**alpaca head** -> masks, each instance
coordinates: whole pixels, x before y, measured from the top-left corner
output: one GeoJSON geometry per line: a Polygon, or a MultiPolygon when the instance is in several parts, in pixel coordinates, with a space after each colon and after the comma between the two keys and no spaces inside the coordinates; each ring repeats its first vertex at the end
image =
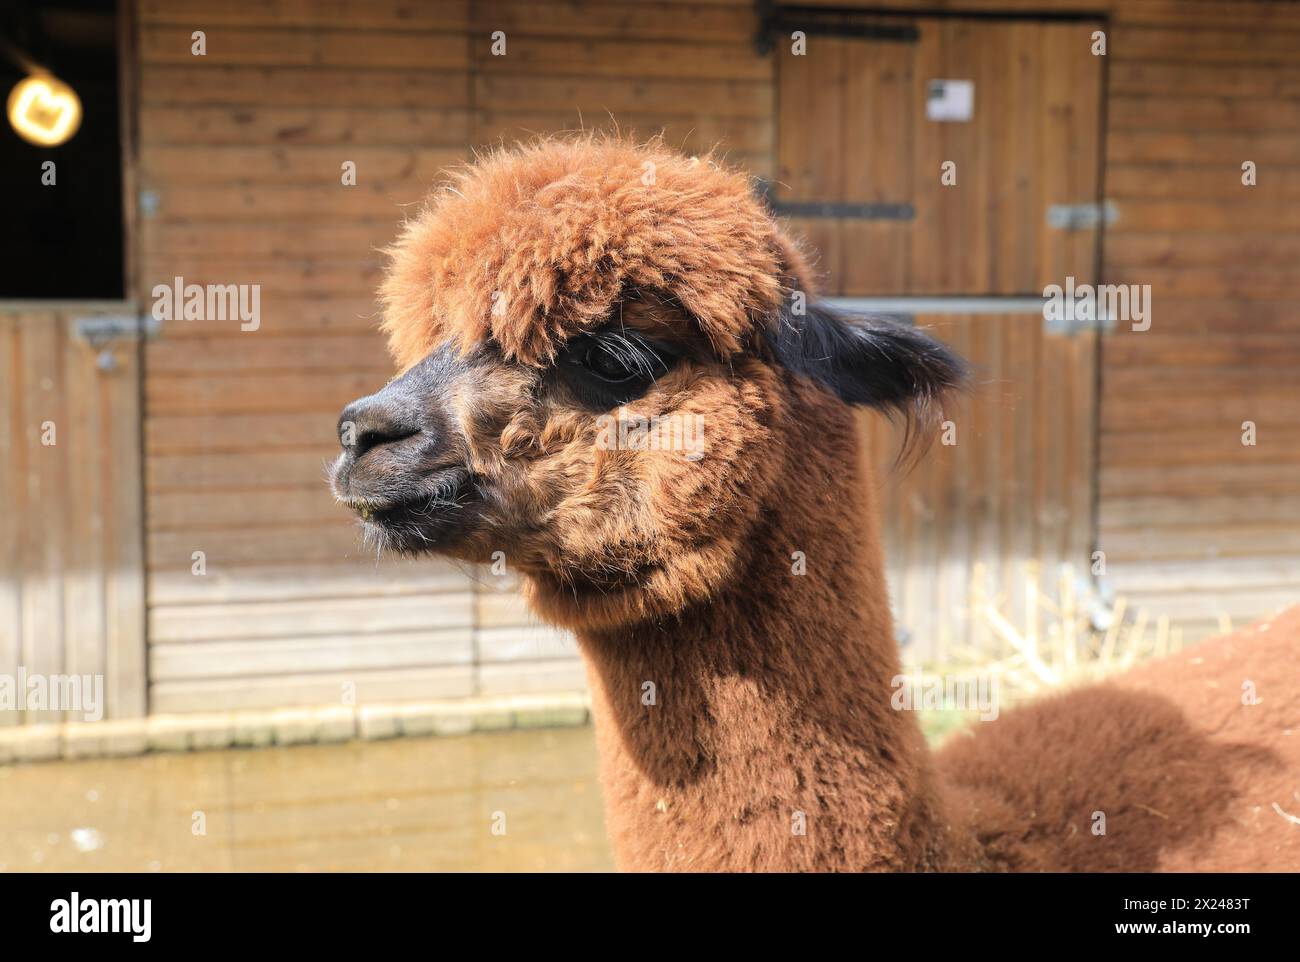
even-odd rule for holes
{"type": "Polygon", "coordinates": [[[333,469],[334,489],[383,548],[484,562],[502,559],[522,573],[534,606],[553,620],[575,627],[601,627],[669,614],[709,596],[736,573],[748,534],[780,484],[779,467],[794,437],[817,429],[791,416],[794,394],[813,392],[836,417],[851,404],[875,405],[915,416],[962,378],[961,363],[936,342],[907,326],[850,322],[812,301],[807,266],[756,197],[750,180],[707,159],[681,157],[660,145],[588,137],[546,141],[482,159],[436,196],[394,244],[383,290],[384,325],[400,374],[383,389],[346,407],[339,422],[343,451],[333,469]]]}

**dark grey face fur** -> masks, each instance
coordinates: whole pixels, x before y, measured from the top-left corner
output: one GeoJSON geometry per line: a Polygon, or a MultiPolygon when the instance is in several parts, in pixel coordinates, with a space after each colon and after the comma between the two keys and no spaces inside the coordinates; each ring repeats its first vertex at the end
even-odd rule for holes
{"type": "Polygon", "coordinates": [[[465,374],[469,364],[445,348],[434,353],[376,393],[350,403],[341,414],[337,428],[342,450],[332,469],[331,482],[335,496],[352,509],[367,523],[369,532],[384,534],[382,542],[405,551],[439,540],[451,527],[465,525],[477,501],[462,440],[444,402],[457,379],[465,374]]]}

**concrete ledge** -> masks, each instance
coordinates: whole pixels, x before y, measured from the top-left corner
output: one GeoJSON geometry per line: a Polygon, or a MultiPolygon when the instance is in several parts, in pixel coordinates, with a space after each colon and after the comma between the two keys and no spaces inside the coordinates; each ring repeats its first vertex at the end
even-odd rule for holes
{"type": "Polygon", "coordinates": [[[344,706],[335,705],[201,714],[172,714],[97,722],[69,722],[0,728],[0,763],[117,757],[142,753],[280,746],[406,737],[451,736],[516,728],[574,727],[589,721],[589,699],[583,692],[492,696],[438,701],[344,706]]]}

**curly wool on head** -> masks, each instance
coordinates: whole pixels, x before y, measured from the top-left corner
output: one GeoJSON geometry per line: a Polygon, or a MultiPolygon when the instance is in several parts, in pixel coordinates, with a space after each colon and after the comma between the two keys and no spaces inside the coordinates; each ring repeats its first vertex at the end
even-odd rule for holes
{"type": "Polygon", "coordinates": [[[750,175],[724,167],[715,157],[683,157],[657,139],[638,144],[613,135],[591,134],[549,138],[488,154],[440,189],[389,250],[391,265],[380,293],[390,349],[399,367],[406,369],[444,341],[467,350],[491,338],[508,359],[535,366],[548,363],[566,338],[608,320],[625,288],[656,289],[676,298],[723,359],[746,349],[794,288],[811,294],[811,275],[796,243],[784,234],[761,203],[750,175]]]}

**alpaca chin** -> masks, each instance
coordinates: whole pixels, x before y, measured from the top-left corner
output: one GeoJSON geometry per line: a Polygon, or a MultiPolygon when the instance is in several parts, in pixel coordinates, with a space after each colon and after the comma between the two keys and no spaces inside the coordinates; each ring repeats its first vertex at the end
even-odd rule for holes
{"type": "Polygon", "coordinates": [[[707,603],[735,578],[739,545],[735,539],[728,538],[668,557],[664,561],[648,565],[632,573],[632,580],[616,585],[595,583],[580,576],[561,576],[548,569],[524,572],[524,594],[526,603],[543,620],[571,630],[607,630],[677,616],[694,605],[707,603]]]}

